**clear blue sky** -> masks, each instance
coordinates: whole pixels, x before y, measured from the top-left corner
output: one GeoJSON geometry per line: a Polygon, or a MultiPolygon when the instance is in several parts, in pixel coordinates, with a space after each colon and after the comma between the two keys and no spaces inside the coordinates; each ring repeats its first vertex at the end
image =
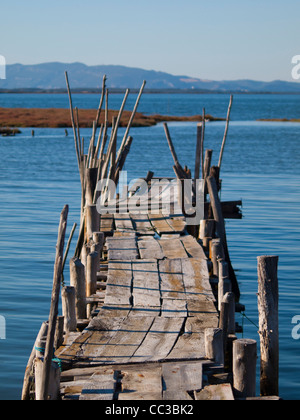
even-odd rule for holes
{"type": "Polygon", "coordinates": [[[54,61],[69,62],[82,62],[89,65],[104,64],[116,64],[164,71],[178,75],[182,74],[205,79],[223,80],[247,78],[270,81],[276,79],[291,80],[292,57],[300,54],[300,1],[294,0],[124,0],[1,0],[0,55],[5,56],[8,64],[16,63],[31,64],[54,61]]]}

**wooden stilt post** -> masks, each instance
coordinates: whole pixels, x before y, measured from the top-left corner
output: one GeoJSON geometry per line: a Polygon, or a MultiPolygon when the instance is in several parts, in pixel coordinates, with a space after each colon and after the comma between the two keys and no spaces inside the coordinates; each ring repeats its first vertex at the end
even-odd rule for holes
{"type": "Polygon", "coordinates": [[[64,329],[65,333],[75,332],[77,329],[77,323],[75,307],[76,296],[76,292],[74,287],[71,287],[67,286],[62,289],[62,307],[64,318],[64,329]]]}
{"type": "Polygon", "coordinates": [[[76,314],[77,320],[82,319],[86,319],[87,315],[86,314],[86,287],[85,270],[84,266],[78,258],[74,258],[70,260],[70,284],[75,288],[76,292],[76,314]]]}
{"type": "Polygon", "coordinates": [[[241,398],[256,397],[256,373],[257,351],[257,344],[255,340],[242,339],[234,341],[233,346],[233,383],[234,393],[236,398],[241,398]]]}
{"type": "Polygon", "coordinates": [[[205,329],[205,342],[206,358],[210,360],[214,360],[215,362],[219,364],[224,365],[224,358],[223,337],[223,333],[222,329],[218,329],[209,328],[205,329]]]}
{"type": "Polygon", "coordinates": [[[279,392],[279,332],[278,309],[279,304],[278,277],[278,262],[279,258],[276,256],[262,256],[258,258],[258,298],[259,320],[260,347],[261,359],[261,373],[260,384],[261,396],[278,396],[279,392]]]}

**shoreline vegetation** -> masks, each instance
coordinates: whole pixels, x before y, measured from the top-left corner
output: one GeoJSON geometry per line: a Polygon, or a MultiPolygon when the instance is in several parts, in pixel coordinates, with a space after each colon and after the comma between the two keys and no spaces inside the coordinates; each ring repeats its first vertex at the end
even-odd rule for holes
{"type": "MultiPolygon", "coordinates": [[[[48,109],[34,108],[30,109],[22,108],[0,108],[0,127],[47,128],[72,128],[69,109],[48,109]]],[[[163,122],[202,122],[202,115],[186,116],[147,115],[137,112],[132,125],[134,127],[148,127],[153,126],[163,122]]],[[[83,110],[78,110],[80,127],[83,128],[91,128],[93,120],[95,116],[95,110],[83,110]]],[[[124,111],[120,123],[120,127],[126,127],[131,115],[131,111],[124,111]]],[[[113,110],[109,110],[108,115],[109,125],[111,125],[113,118],[118,116],[118,111],[113,110]]],[[[225,118],[216,118],[210,115],[206,115],[205,119],[209,121],[225,121],[225,118]]],[[[100,124],[104,123],[104,114],[100,119],[100,124]]]]}

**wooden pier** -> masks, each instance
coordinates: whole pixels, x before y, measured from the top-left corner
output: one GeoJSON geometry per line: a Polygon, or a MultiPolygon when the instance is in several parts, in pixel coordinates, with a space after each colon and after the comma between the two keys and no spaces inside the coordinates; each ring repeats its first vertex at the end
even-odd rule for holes
{"type": "MultiPolygon", "coordinates": [[[[118,153],[116,147],[118,123],[128,94],[127,91],[118,118],[114,121],[109,142],[105,153],[108,120],[102,127],[95,147],[97,126],[105,94],[107,107],[107,92],[104,79],[101,99],[88,152],[84,154],[84,148],[69,89],[71,115],[82,188],[82,204],[81,225],[75,255],[70,261],[70,286],[63,285],[62,292],[63,316],[58,316],[58,306],[63,272],[68,250],[63,254],[68,210],[67,205],[61,215],[54,274],[54,280],[50,314],[48,322],[43,323],[32,351],[25,374],[22,399],[103,400],[109,401],[136,400],[178,400],[182,401],[252,399],[256,397],[256,374],[257,342],[252,340],[238,340],[236,334],[240,329],[235,320],[235,313],[245,309],[239,302],[240,295],[239,286],[230,260],[224,218],[240,218],[240,201],[221,203],[219,198],[220,182],[220,167],[210,167],[212,151],[204,152],[205,111],[197,138],[196,169],[197,178],[202,173],[205,202],[200,226],[189,226],[181,210],[180,193],[172,200],[168,211],[162,206],[160,200],[166,191],[160,192],[150,210],[147,203],[142,203],[140,211],[128,212],[119,211],[100,216],[97,210],[97,183],[107,177],[117,183],[132,141],[128,134],[144,85],[141,90],[118,153]]],[[[191,170],[180,165],[167,125],[165,131],[174,161],[175,185],[191,177],[191,170]]],[[[226,140],[232,102],[231,98],[220,158],[221,163],[226,140]]],[[[145,180],[150,192],[153,173],[149,172],[145,180]]],[[[122,199],[117,197],[117,208],[122,209],[122,199]]],[[[129,197],[137,193],[138,189],[129,191],[129,197]]],[[[74,233],[73,229],[68,246],[74,233]]]]}

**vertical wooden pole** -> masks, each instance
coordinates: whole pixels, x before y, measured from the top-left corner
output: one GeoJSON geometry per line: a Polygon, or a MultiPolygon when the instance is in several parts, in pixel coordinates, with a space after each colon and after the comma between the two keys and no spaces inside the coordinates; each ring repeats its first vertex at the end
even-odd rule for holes
{"type": "Polygon", "coordinates": [[[214,360],[215,362],[219,364],[224,365],[224,359],[223,336],[223,331],[220,329],[207,328],[206,330],[205,328],[205,342],[206,358],[210,360],[214,360]]]}
{"type": "Polygon", "coordinates": [[[86,208],[86,221],[87,239],[87,243],[92,237],[94,232],[98,232],[100,227],[100,216],[97,210],[97,206],[95,205],[88,205],[86,208]]]}
{"type": "Polygon", "coordinates": [[[279,297],[278,274],[278,264],[279,258],[276,256],[262,256],[258,258],[258,299],[259,321],[260,346],[261,360],[261,369],[260,388],[262,396],[279,396],[279,322],[278,317],[279,297]]]}
{"type": "Polygon", "coordinates": [[[236,398],[256,397],[256,372],[257,350],[257,344],[255,340],[242,339],[234,341],[233,346],[233,383],[234,393],[236,398]]]}
{"type": "Polygon", "coordinates": [[[86,319],[87,316],[86,311],[86,287],[85,270],[84,266],[78,258],[74,258],[70,260],[70,284],[75,288],[76,292],[76,312],[77,320],[82,319],[86,319]]]}
{"type": "Polygon", "coordinates": [[[97,289],[97,272],[100,267],[98,267],[98,254],[97,252],[93,252],[88,255],[87,259],[86,274],[86,283],[87,289],[86,296],[88,297],[96,293],[97,289]]]}
{"type": "Polygon", "coordinates": [[[70,287],[69,286],[62,288],[62,309],[64,317],[64,329],[65,333],[75,332],[77,329],[77,323],[75,307],[75,302],[76,298],[75,296],[76,292],[74,287],[70,287]]]}
{"type": "Polygon", "coordinates": [[[66,232],[69,207],[65,206],[61,214],[56,250],[56,254],[54,270],[53,287],[51,302],[49,321],[49,326],[47,338],[47,343],[46,347],[42,373],[42,381],[41,396],[42,400],[48,400],[48,395],[51,366],[53,355],[53,351],[55,336],[56,324],[58,313],[58,309],[62,272],[62,263],[63,263],[65,236],[66,232]]]}

